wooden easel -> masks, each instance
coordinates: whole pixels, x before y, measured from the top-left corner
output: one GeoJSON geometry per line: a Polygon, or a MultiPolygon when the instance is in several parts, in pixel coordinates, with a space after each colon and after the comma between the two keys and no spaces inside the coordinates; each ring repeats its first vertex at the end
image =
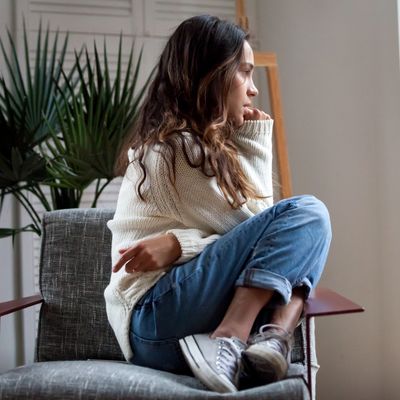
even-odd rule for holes
{"type": "MultiPolygon", "coordinates": [[[[254,52],[255,66],[265,68],[268,85],[269,95],[271,107],[271,113],[274,120],[274,136],[277,161],[277,172],[279,180],[280,196],[281,199],[292,196],[292,188],[290,170],[288,157],[286,137],[284,127],[282,104],[278,75],[278,68],[276,54],[271,52],[254,52]]],[[[248,30],[249,26],[248,18],[245,12],[244,0],[236,0],[236,21],[243,29],[248,30]]]]}

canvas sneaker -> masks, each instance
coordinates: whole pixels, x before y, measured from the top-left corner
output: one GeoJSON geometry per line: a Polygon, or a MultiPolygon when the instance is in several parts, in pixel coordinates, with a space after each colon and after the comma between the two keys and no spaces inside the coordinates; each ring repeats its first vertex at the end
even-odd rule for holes
{"type": "Polygon", "coordinates": [[[241,355],[247,346],[239,339],[234,337],[230,338],[225,337],[212,339],[208,334],[196,334],[180,339],[179,343],[185,358],[194,375],[206,386],[211,390],[223,393],[226,392],[235,392],[238,390],[239,378],[241,367],[241,355]]]}
{"type": "Polygon", "coordinates": [[[292,340],[292,335],[278,325],[272,324],[268,324],[262,326],[257,334],[249,338],[248,347],[242,354],[243,361],[249,375],[254,375],[260,381],[264,383],[270,383],[280,380],[286,376],[288,369],[292,340]]]}

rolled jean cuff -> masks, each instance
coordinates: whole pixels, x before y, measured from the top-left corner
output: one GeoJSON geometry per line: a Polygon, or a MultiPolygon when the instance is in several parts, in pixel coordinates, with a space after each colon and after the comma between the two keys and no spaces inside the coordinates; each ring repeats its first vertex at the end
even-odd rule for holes
{"type": "Polygon", "coordinates": [[[306,276],[299,281],[294,284],[293,285],[293,289],[300,287],[304,289],[304,298],[306,301],[309,297],[313,288],[312,284],[306,276]]]}
{"type": "MultiPolygon", "coordinates": [[[[292,292],[292,286],[288,280],[285,277],[263,269],[251,268],[243,271],[237,280],[235,284],[236,286],[251,287],[255,287],[264,289],[268,290],[272,290],[278,293],[281,297],[283,304],[288,304],[291,298],[292,292]]],[[[300,283],[301,286],[304,283],[300,283]]]]}

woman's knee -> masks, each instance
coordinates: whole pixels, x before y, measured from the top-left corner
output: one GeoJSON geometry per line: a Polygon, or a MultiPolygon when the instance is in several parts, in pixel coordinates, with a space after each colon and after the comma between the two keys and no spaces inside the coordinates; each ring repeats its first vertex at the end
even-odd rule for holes
{"type": "Polygon", "coordinates": [[[318,230],[319,234],[325,236],[329,241],[332,235],[330,217],[329,212],[325,204],[319,199],[312,195],[305,195],[299,197],[299,207],[309,220],[309,221],[313,226],[314,229],[318,230]]]}

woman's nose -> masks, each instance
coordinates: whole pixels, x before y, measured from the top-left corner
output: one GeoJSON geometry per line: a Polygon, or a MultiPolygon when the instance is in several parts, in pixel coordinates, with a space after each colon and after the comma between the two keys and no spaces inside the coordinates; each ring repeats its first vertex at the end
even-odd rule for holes
{"type": "Polygon", "coordinates": [[[255,82],[251,82],[251,84],[248,89],[248,96],[253,96],[253,97],[258,95],[258,90],[254,83],[255,82]]]}

